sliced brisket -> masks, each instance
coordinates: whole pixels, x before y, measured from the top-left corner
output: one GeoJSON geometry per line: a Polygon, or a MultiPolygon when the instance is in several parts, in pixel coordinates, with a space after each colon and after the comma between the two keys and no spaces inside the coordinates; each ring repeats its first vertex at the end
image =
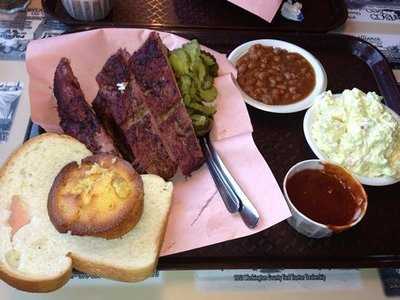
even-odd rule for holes
{"type": "Polygon", "coordinates": [[[112,116],[107,100],[105,99],[98,93],[95,99],[92,103],[92,107],[108,134],[111,136],[115,144],[119,151],[125,159],[132,163],[136,170],[139,171],[140,169],[138,165],[134,163],[134,157],[130,148],[126,141],[124,134],[122,130],[115,122],[112,116]]]}
{"type": "Polygon", "coordinates": [[[168,51],[163,44],[158,34],[153,31],[142,47],[133,54],[129,63],[130,70],[145,96],[144,99],[145,104],[149,109],[156,126],[161,139],[172,159],[176,161],[181,169],[184,175],[189,175],[201,166],[204,160],[203,154],[193,128],[191,120],[184,106],[180,92],[176,82],[174,73],[169,64],[167,56],[168,51]]]}
{"type": "Polygon", "coordinates": [[[140,90],[136,85],[135,81],[130,79],[129,72],[125,72],[127,69],[127,51],[120,50],[108,60],[102,70],[96,78],[99,84],[100,88],[98,95],[93,104],[94,109],[98,115],[100,115],[106,127],[111,128],[112,134],[116,140],[122,140],[133,155],[133,166],[140,172],[145,172],[158,175],[167,179],[173,177],[178,166],[171,160],[152,123],[150,114],[148,108],[144,105],[143,96],[140,90]],[[129,82],[122,91],[118,88],[116,83],[129,82]],[[122,134],[118,134],[118,128],[122,134]]]}
{"type": "Polygon", "coordinates": [[[128,63],[130,56],[129,52],[124,49],[120,49],[107,60],[100,73],[96,77],[97,82],[100,87],[107,86],[115,86],[119,83],[127,83],[130,79],[130,72],[128,67],[128,63]]]}
{"type": "Polygon", "coordinates": [[[119,154],[115,148],[112,140],[108,135],[86,101],[77,79],[74,75],[68,59],[62,58],[57,66],[54,78],[54,94],[57,101],[57,107],[60,120],[60,125],[65,133],[77,139],[86,145],[88,149],[94,153],[106,153],[119,154]]]}
{"type": "MultiPolygon", "coordinates": [[[[118,126],[113,117],[110,106],[106,98],[105,99],[98,93],[92,104],[93,109],[103,125],[107,132],[113,139],[118,149],[126,160],[130,161],[137,171],[144,172],[135,161],[135,159],[130,147],[127,142],[122,129],[118,126]]],[[[130,79],[130,73],[127,65],[130,55],[126,50],[119,49],[116,54],[112,55],[106,62],[101,71],[96,77],[96,80],[100,88],[111,87],[117,87],[117,84],[122,83],[127,83],[130,79]]]]}

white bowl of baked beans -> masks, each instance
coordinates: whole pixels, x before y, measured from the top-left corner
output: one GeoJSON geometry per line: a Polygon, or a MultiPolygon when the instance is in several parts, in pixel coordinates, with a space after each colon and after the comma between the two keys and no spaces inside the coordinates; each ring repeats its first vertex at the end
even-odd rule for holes
{"type": "Polygon", "coordinates": [[[266,111],[276,113],[292,113],[304,110],[312,106],[316,97],[326,90],[327,84],[327,78],[326,73],[322,65],[311,53],[300,47],[284,41],[268,39],[261,39],[248,42],[239,46],[230,53],[228,57],[229,61],[237,68],[237,74],[236,83],[242,93],[246,103],[256,108],[266,111]]]}

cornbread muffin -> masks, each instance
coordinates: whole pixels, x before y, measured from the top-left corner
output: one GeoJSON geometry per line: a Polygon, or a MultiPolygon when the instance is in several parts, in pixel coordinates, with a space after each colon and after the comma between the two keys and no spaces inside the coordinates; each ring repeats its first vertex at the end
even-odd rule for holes
{"type": "Polygon", "coordinates": [[[48,209],[50,220],[60,233],[69,232],[73,235],[102,237],[108,239],[112,239],[120,237],[132,229],[140,219],[143,209],[143,183],[140,176],[129,163],[118,157],[108,154],[98,154],[83,159],[81,163],[72,162],[66,165],[56,177],[49,194],[48,209]]]}

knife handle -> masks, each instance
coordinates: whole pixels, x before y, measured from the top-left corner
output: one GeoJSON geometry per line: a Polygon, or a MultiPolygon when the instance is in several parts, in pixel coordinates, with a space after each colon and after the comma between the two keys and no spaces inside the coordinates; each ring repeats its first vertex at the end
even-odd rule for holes
{"type": "Polygon", "coordinates": [[[217,188],[226,207],[229,212],[233,214],[239,212],[241,206],[240,201],[230,187],[223,176],[222,172],[218,169],[213,160],[213,156],[208,142],[205,138],[201,138],[201,143],[206,158],[206,162],[209,169],[211,175],[217,188]]]}
{"type": "Polygon", "coordinates": [[[217,169],[219,169],[225,179],[225,181],[229,186],[229,190],[231,190],[239,201],[241,206],[239,212],[242,218],[246,225],[250,228],[255,228],[258,223],[260,218],[258,213],[256,209],[252,203],[243,191],[224,164],[222,160],[211,144],[206,141],[211,153],[213,157],[212,161],[215,163],[217,169]]]}

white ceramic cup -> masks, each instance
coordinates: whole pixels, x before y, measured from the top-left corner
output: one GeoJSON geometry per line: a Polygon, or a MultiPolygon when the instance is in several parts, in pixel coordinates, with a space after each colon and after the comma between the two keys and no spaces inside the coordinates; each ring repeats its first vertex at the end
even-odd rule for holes
{"type": "Polygon", "coordinates": [[[103,19],[110,13],[113,4],[113,0],[62,0],[62,4],[69,14],[75,19],[85,21],[93,21],[103,19]]]}
{"type": "Polygon", "coordinates": [[[366,193],[362,186],[354,176],[342,167],[335,165],[337,167],[343,170],[352,180],[355,184],[363,193],[364,200],[361,212],[357,218],[352,223],[341,226],[334,226],[334,228],[314,221],[300,212],[293,204],[288,194],[286,187],[287,182],[290,177],[299,172],[307,169],[322,170],[324,167],[324,162],[317,159],[313,159],[311,160],[306,160],[298,163],[289,170],[284,179],[283,185],[284,195],[286,199],[292,215],[287,221],[296,231],[310,238],[321,238],[330,236],[334,233],[338,233],[348,229],[354,226],[361,221],[366,212],[368,202],[366,193]]]}

